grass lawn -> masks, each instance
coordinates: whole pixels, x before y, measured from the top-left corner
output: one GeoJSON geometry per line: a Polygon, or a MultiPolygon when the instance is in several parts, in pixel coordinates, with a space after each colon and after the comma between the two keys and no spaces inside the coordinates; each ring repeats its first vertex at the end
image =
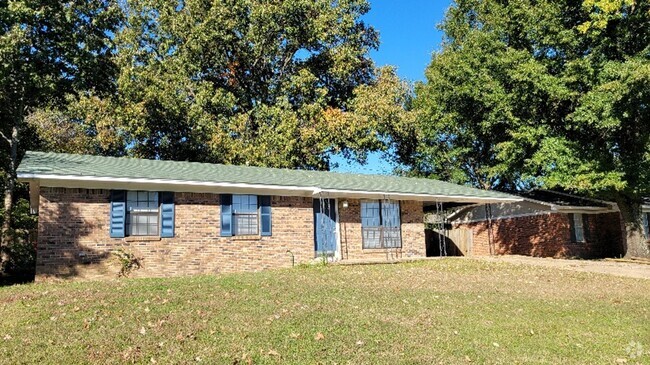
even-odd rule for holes
{"type": "Polygon", "coordinates": [[[379,364],[488,363],[583,364],[650,363],[650,281],[537,267],[450,258],[397,265],[297,267],[293,269],[257,273],[165,279],[125,279],[106,282],[31,284],[0,288],[0,362],[53,364],[84,363],[214,363],[379,364]]]}

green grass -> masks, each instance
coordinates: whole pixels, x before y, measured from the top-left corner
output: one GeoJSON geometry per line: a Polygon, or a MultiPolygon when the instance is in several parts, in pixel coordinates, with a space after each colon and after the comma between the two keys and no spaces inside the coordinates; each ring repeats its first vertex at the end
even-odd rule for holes
{"type": "Polygon", "coordinates": [[[532,267],[451,258],[407,264],[363,266],[317,266],[259,273],[165,279],[127,279],[104,282],[32,284],[0,288],[0,362],[16,364],[23,363],[202,363],[247,364],[251,363],[342,364],[525,363],[558,364],[579,364],[650,363],[650,281],[532,267]],[[641,345],[645,353],[640,357],[630,358],[626,349],[632,341],[641,345]]]}

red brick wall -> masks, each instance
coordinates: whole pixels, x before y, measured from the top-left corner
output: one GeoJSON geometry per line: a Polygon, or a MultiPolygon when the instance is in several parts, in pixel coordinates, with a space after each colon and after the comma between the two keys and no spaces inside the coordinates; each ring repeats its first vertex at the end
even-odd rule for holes
{"type": "MultiPolygon", "coordinates": [[[[109,190],[49,188],[43,187],[40,192],[38,242],[36,276],[38,281],[48,277],[94,278],[115,277],[120,265],[110,252],[120,248],[142,258],[143,267],[132,272],[132,277],[157,277],[241,271],[254,271],[271,268],[288,267],[292,265],[290,250],[297,264],[308,262],[314,259],[313,207],[311,198],[274,196],[272,200],[272,236],[251,238],[233,237],[220,237],[220,207],[218,194],[175,193],[175,237],[149,240],[135,237],[115,239],[109,237],[109,190]]],[[[340,208],[341,222],[342,257],[352,259],[386,257],[385,252],[361,250],[360,214],[358,201],[350,200],[350,209],[340,208]],[[346,254],[345,247],[352,249],[346,254]]],[[[424,256],[424,230],[421,202],[402,202],[402,223],[403,247],[396,254],[400,256],[424,256]]]]}
{"type": "Polygon", "coordinates": [[[457,227],[473,229],[472,255],[507,254],[514,254],[545,257],[572,257],[591,258],[616,256],[621,246],[621,233],[620,222],[618,213],[595,214],[583,215],[588,216],[585,231],[586,242],[578,243],[571,242],[569,214],[554,213],[495,220],[492,223],[491,241],[487,221],[455,225],[457,227]]]}
{"type": "Polygon", "coordinates": [[[421,202],[413,201],[400,201],[402,245],[402,248],[380,249],[363,249],[362,240],[362,230],[360,218],[360,200],[354,199],[348,199],[348,208],[342,208],[340,201],[339,206],[341,237],[341,255],[343,259],[360,260],[391,259],[406,257],[422,257],[426,256],[423,214],[423,207],[421,202]]]}
{"type": "Polygon", "coordinates": [[[278,267],[289,267],[293,264],[287,250],[293,252],[296,264],[309,261],[314,258],[313,243],[312,202],[310,198],[292,197],[273,197],[272,206],[273,236],[245,239],[234,237],[220,237],[220,216],[219,195],[213,194],[175,193],[176,220],[175,237],[150,240],[146,240],[130,237],[123,239],[113,239],[109,237],[109,190],[42,188],[39,211],[39,238],[36,275],[41,278],[49,275],[81,278],[114,277],[120,267],[109,251],[120,248],[142,258],[143,267],[132,272],[133,277],[152,277],[242,271],[253,271],[278,267]]]}

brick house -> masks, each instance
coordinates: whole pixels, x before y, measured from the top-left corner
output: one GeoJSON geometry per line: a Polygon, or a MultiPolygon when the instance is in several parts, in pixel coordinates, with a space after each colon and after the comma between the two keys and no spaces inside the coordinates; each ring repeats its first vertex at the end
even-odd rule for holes
{"type": "Polygon", "coordinates": [[[18,169],[18,180],[30,183],[30,201],[33,213],[39,214],[36,274],[37,281],[48,277],[93,278],[114,277],[120,268],[112,252],[122,250],[142,259],[142,267],[131,274],[140,277],[166,276],[258,270],[293,266],[325,256],[333,260],[384,260],[425,256],[423,210],[426,206],[443,202],[472,203],[502,203],[522,200],[517,197],[495,192],[484,191],[434,180],[370,175],[362,175],[184,162],[32,152],[28,151],[18,169]]]}
{"type": "Polygon", "coordinates": [[[450,230],[446,233],[451,244],[461,247],[463,255],[497,255],[514,254],[545,257],[569,257],[592,258],[616,257],[622,253],[622,230],[619,212],[615,203],[589,199],[569,194],[545,190],[536,190],[520,194],[524,200],[519,202],[474,205],[461,208],[448,216],[450,230]]]}

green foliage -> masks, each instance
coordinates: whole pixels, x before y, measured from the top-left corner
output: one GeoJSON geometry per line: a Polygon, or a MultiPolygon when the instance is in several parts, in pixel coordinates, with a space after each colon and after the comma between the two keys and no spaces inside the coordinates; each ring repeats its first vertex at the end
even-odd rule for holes
{"type": "Polygon", "coordinates": [[[428,82],[417,85],[415,107],[420,112],[418,153],[409,161],[410,156],[402,157],[416,172],[488,189],[514,190],[541,185],[615,197],[619,194],[639,196],[650,192],[650,161],[648,157],[650,134],[648,103],[650,99],[650,6],[647,2],[586,0],[583,4],[571,1],[549,0],[540,2],[524,1],[514,2],[459,0],[449,11],[442,26],[446,34],[443,50],[434,55],[426,73],[428,82]]]}
{"type": "Polygon", "coordinates": [[[354,0],[341,2],[301,0],[275,2],[247,0],[191,1],[136,0],[128,2],[126,25],[115,37],[119,67],[118,94],[113,103],[122,108],[119,116],[131,147],[131,154],[141,157],[315,169],[327,169],[329,154],[339,152],[363,159],[365,151],[381,148],[374,137],[379,131],[372,125],[339,125],[336,115],[347,108],[358,86],[372,84],[375,71],[367,53],[378,45],[377,33],[359,19],[370,9],[365,0],[354,0]]]}
{"type": "Polygon", "coordinates": [[[32,275],[35,267],[36,251],[36,242],[37,216],[29,214],[29,201],[25,199],[18,199],[17,203],[14,207],[12,214],[13,225],[11,231],[7,233],[11,240],[8,246],[8,251],[10,259],[5,268],[6,272],[11,275],[32,275]]]}
{"type": "Polygon", "coordinates": [[[128,252],[122,249],[118,249],[111,252],[118,260],[120,264],[120,270],[117,277],[128,277],[133,270],[141,269],[141,264],[142,258],[136,257],[132,252],[128,252]]]}
{"type": "Polygon", "coordinates": [[[414,156],[402,154],[402,158],[415,172],[488,189],[514,190],[540,186],[565,189],[616,200],[621,208],[627,225],[637,232],[635,240],[640,241],[638,208],[642,197],[650,193],[650,2],[628,0],[586,0],[582,2],[558,0],[504,2],[495,0],[458,0],[449,10],[442,27],[446,34],[443,49],[434,56],[426,72],[427,82],[417,86],[415,105],[419,113],[419,145],[414,156]]]}
{"type": "Polygon", "coordinates": [[[107,33],[115,30],[120,18],[120,11],[117,3],[109,0],[103,1],[68,1],[46,0],[37,2],[31,1],[11,1],[0,7],[0,24],[3,31],[0,35],[0,124],[0,129],[6,136],[15,123],[37,108],[65,105],[67,97],[81,92],[106,93],[114,89],[110,80],[114,75],[115,67],[111,60],[111,50],[107,33]]]}
{"type": "Polygon", "coordinates": [[[112,119],[112,111],[106,102],[96,97],[82,97],[78,100],[71,99],[65,109],[55,109],[49,108],[37,109],[25,118],[25,128],[35,136],[32,148],[44,151],[101,155],[122,155],[125,149],[124,139],[120,134],[119,127],[117,127],[112,119]]]}

